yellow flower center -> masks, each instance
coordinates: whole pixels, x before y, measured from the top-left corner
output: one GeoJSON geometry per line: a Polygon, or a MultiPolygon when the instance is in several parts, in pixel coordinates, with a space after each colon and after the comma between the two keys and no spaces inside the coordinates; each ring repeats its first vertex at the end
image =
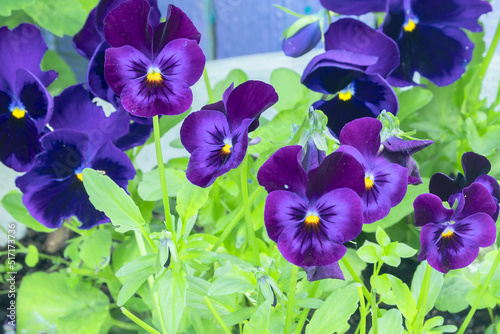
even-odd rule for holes
{"type": "Polygon", "coordinates": [[[416,25],[414,21],[410,19],[409,19],[408,23],[403,27],[404,31],[408,32],[412,32],[416,27],[416,25]]]}
{"type": "Polygon", "coordinates": [[[373,188],[374,182],[370,177],[365,177],[365,189],[367,190],[371,190],[373,188]]]}
{"type": "Polygon", "coordinates": [[[230,144],[225,144],[222,148],[220,153],[225,156],[229,155],[231,152],[232,145],[230,144]]]}
{"type": "Polygon", "coordinates": [[[307,216],[305,220],[305,224],[308,225],[317,225],[319,222],[320,221],[318,216],[312,214],[308,216],[307,216]]]}
{"type": "Polygon", "coordinates": [[[157,72],[153,70],[152,72],[147,74],[147,79],[148,83],[152,83],[157,84],[161,83],[163,81],[162,77],[161,72],[157,72]]]}
{"type": "Polygon", "coordinates": [[[447,230],[443,231],[442,236],[442,238],[448,238],[452,236],[453,236],[454,232],[450,229],[445,229],[447,230]]]}
{"type": "Polygon", "coordinates": [[[347,101],[351,99],[352,97],[352,95],[350,91],[348,90],[345,92],[339,92],[338,95],[339,99],[343,101],[347,101]]]}
{"type": "Polygon", "coordinates": [[[80,173],[76,175],[79,180],[83,182],[83,178],[82,173],[80,173]]]}
{"type": "Polygon", "coordinates": [[[12,112],[12,116],[14,116],[16,118],[20,119],[24,117],[26,112],[25,110],[22,110],[18,108],[15,108],[12,112]]]}

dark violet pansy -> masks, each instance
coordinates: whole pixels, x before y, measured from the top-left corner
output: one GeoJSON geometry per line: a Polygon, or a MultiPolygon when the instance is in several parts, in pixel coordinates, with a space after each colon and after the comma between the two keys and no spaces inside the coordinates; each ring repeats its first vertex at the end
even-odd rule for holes
{"type": "Polygon", "coordinates": [[[461,192],[451,197],[449,203],[450,207],[456,206],[456,209],[448,209],[444,207],[440,198],[432,194],[422,194],[417,197],[414,203],[415,225],[422,228],[420,235],[422,247],[418,257],[420,261],[426,260],[435,269],[446,274],[449,270],[463,268],[472,263],[479,253],[479,247],[487,247],[495,243],[496,233],[495,223],[491,217],[496,209],[496,205],[489,191],[482,185],[475,182],[461,192]]]}
{"type": "Polygon", "coordinates": [[[165,21],[155,26],[151,26],[150,17],[151,7],[146,0],[129,0],[110,11],[104,20],[104,30],[106,41],[111,47],[105,50],[104,75],[107,83],[116,94],[120,96],[123,107],[131,114],[142,117],[151,117],[157,115],[175,115],[187,111],[191,105],[193,97],[190,87],[201,77],[205,63],[205,57],[199,45],[199,33],[184,13],[172,5],[165,21]]]}
{"type": "Polygon", "coordinates": [[[6,27],[0,27],[0,88],[0,161],[9,167],[19,172],[24,172],[30,169],[36,156],[42,149],[39,140],[42,135],[49,131],[45,126],[52,116],[53,101],[46,88],[58,75],[53,71],[45,72],[40,69],[40,64],[47,48],[39,30],[36,26],[29,24],[22,24],[11,31],[6,27]]]}
{"type": "Polygon", "coordinates": [[[401,65],[389,76],[388,81],[395,86],[402,86],[415,85],[413,78],[415,71],[439,86],[443,86],[453,83],[465,72],[466,65],[470,62],[474,46],[461,27],[475,32],[483,30],[477,21],[482,14],[491,11],[491,6],[487,1],[477,0],[442,0],[438,1],[428,0],[389,0],[386,18],[383,24],[383,32],[397,42],[401,55],[401,65]]]}
{"type": "Polygon", "coordinates": [[[382,12],[386,10],[387,0],[320,0],[321,4],[327,9],[340,14],[347,15],[361,15],[370,12],[382,12]]]}
{"type": "Polygon", "coordinates": [[[103,212],[96,210],[89,200],[89,197],[83,185],[82,171],[86,168],[92,168],[106,174],[125,190],[129,182],[135,175],[135,169],[126,154],[117,148],[109,141],[97,147],[86,133],[70,129],[61,129],[46,135],[40,140],[45,151],[37,155],[32,169],[24,175],[16,179],[16,185],[23,193],[23,203],[34,218],[44,225],[50,228],[56,228],[61,226],[65,218],[76,216],[81,223],[80,229],[89,229],[96,225],[110,221],[103,212]]]}
{"type": "Polygon", "coordinates": [[[436,173],[431,177],[429,187],[429,192],[438,196],[443,201],[448,201],[451,195],[462,192],[462,190],[466,187],[470,186],[473,182],[482,184],[490,193],[493,197],[497,204],[497,208],[492,217],[496,221],[498,217],[499,211],[498,201],[500,200],[500,186],[495,178],[487,175],[491,168],[491,164],[487,158],[474,152],[467,152],[462,155],[461,162],[465,176],[459,172],[455,178],[453,179],[446,175],[441,173],[436,173]]]}
{"type": "Polygon", "coordinates": [[[395,136],[391,136],[381,143],[384,147],[381,154],[389,162],[394,163],[407,168],[409,172],[408,177],[408,184],[417,185],[422,183],[417,164],[412,155],[417,152],[432,144],[434,141],[426,140],[406,140],[395,136]]]}
{"type": "Polygon", "coordinates": [[[258,81],[248,81],[233,89],[233,84],[224,92],[222,101],[209,105],[204,106],[202,110],[192,113],[184,120],[180,132],[180,138],[183,145],[191,155],[187,168],[186,175],[190,182],[201,187],[208,187],[220,176],[232,169],[237,168],[244,158],[247,150],[248,142],[248,133],[256,129],[258,125],[258,119],[261,113],[273,105],[278,101],[278,95],[271,85],[258,81]]]}
{"type": "Polygon", "coordinates": [[[352,120],[363,117],[377,117],[383,109],[395,115],[398,109],[398,101],[395,93],[384,78],[399,65],[399,53],[396,43],[382,33],[357,20],[345,18],[332,23],[325,35],[325,46],[326,52],[313,58],[306,68],[302,76],[302,83],[311,89],[323,94],[336,94],[331,100],[314,103],[315,108],[323,111],[328,118],[328,126],[334,134],[338,137],[343,126],[352,120]]]}
{"type": "Polygon", "coordinates": [[[391,208],[400,203],[404,197],[406,193],[408,181],[408,169],[397,164],[388,162],[379,152],[381,144],[380,133],[382,129],[382,124],[379,120],[371,118],[361,118],[348,123],[342,130],[339,138],[341,145],[337,152],[345,152],[350,154],[360,162],[364,170],[364,189],[361,194],[364,217],[364,223],[369,224],[381,219],[388,215],[391,208]]]}
{"type": "Polygon", "coordinates": [[[312,16],[307,16],[298,20],[289,28],[285,31],[282,43],[282,49],[287,56],[294,57],[299,57],[305,54],[314,48],[319,42],[321,40],[322,34],[319,18],[312,16]],[[296,31],[295,26],[297,25],[302,26],[296,31]]]}
{"type": "MultiPolygon", "coordinates": [[[[362,205],[358,193],[364,192],[364,171],[359,162],[351,155],[341,152],[334,152],[318,164],[312,161],[302,161],[302,146],[288,146],[280,149],[263,164],[257,175],[258,182],[269,192],[266,202],[264,214],[265,225],[269,237],[276,242],[285,259],[298,266],[304,267],[310,280],[329,278],[344,278],[337,263],[344,255],[347,249],[343,244],[357,237],[361,231],[363,223],[362,205]],[[303,166],[310,166],[311,170],[307,171],[303,166]]],[[[306,159],[316,160],[317,155],[306,154],[306,159]]]]}

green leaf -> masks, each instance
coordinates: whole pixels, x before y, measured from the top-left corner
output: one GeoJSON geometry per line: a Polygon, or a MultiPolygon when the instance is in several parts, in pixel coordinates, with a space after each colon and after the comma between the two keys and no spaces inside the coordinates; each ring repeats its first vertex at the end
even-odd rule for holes
{"type": "Polygon", "coordinates": [[[38,250],[35,245],[30,244],[28,247],[27,252],[25,259],[25,262],[28,267],[35,267],[39,261],[39,254],[38,250]]]}
{"type": "Polygon", "coordinates": [[[32,4],[35,0],[2,0],[2,2],[0,5],[0,16],[9,16],[11,15],[13,10],[20,10],[27,6],[32,4]]]}
{"type": "Polygon", "coordinates": [[[406,319],[412,322],[418,312],[416,308],[416,303],[408,286],[399,279],[391,275],[386,275],[391,283],[393,295],[394,295],[396,305],[406,319]]]}
{"type": "Polygon", "coordinates": [[[357,251],[358,256],[363,260],[368,263],[375,263],[382,259],[382,254],[383,248],[378,245],[369,241],[365,241],[365,242],[362,247],[360,247],[357,251]]]}
{"type": "Polygon", "coordinates": [[[38,232],[50,233],[56,229],[50,229],[46,227],[34,219],[29,213],[24,205],[22,201],[22,194],[16,191],[11,191],[4,196],[1,201],[2,205],[5,209],[15,220],[38,232]]]}
{"type": "Polygon", "coordinates": [[[414,256],[417,252],[417,250],[401,242],[398,242],[396,248],[395,253],[400,257],[404,258],[408,258],[414,256]]]}
{"type": "Polygon", "coordinates": [[[324,302],[323,300],[315,298],[296,298],[295,301],[295,306],[302,308],[317,309],[321,307],[324,302]]]}
{"type": "MultiPolygon", "coordinates": [[[[432,268],[428,295],[425,313],[426,315],[434,306],[434,304],[438,296],[444,281],[443,274],[432,268]]],[[[424,277],[427,264],[424,260],[417,268],[413,276],[411,287],[411,291],[414,299],[418,300],[424,277]]]]}
{"type": "Polygon", "coordinates": [[[306,328],[306,334],[327,333],[332,333],[336,332],[343,333],[349,329],[348,321],[350,317],[357,309],[359,298],[356,286],[356,284],[350,284],[340,289],[336,290],[327,298],[323,304],[314,314],[309,324],[306,328]]]}
{"type": "Polygon", "coordinates": [[[49,70],[55,70],[58,74],[57,78],[48,88],[49,92],[54,96],[58,95],[66,88],[77,83],[74,73],[67,63],[54,51],[48,50],[45,54],[42,60],[41,65],[42,70],[48,71],[49,70]]]}
{"type": "Polygon", "coordinates": [[[117,305],[120,306],[124,305],[137,291],[145,281],[153,272],[153,270],[142,270],[144,271],[137,272],[129,277],[127,279],[121,288],[117,298],[117,305]]]}
{"type": "Polygon", "coordinates": [[[465,121],[466,125],[466,130],[467,138],[471,147],[474,147],[474,151],[479,154],[486,155],[490,155],[494,150],[498,148],[498,144],[496,142],[500,136],[500,125],[494,125],[488,126],[484,132],[481,135],[476,127],[476,126],[471,118],[467,118],[465,121]]]}
{"type": "Polygon", "coordinates": [[[150,255],[145,255],[135,259],[121,267],[116,273],[116,277],[121,277],[129,275],[145,270],[150,270],[153,274],[156,264],[156,254],[148,254],[150,255]]]}
{"type": "Polygon", "coordinates": [[[51,333],[85,334],[92,333],[99,333],[105,320],[109,317],[109,299],[102,291],[85,282],[77,282],[62,273],[51,273],[37,272],[30,275],[24,276],[18,292],[17,303],[18,320],[17,327],[19,333],[38,333],[42,332],[51,333]]]}
{"type": "Polygon", "coordinates": [[[371,276],[370,281],[372,288],[376,290],[376,291],[381,297],[381,301],[387,304],[392,305],[396,305],[394,295],[392,292],[392,285],[389,279],[387,273],[379,276],[371,276]]]}
{"type": "MultiPolygon", "coordinates": [[[[189,110],[181,114],[172,116],[166,116],[159,118],[159,120],[160,138],[170,130],[185,119],[189,114],[191,109],[189,109],[189,110]]],[[[154,137],[155,136],[151,135],[144,145],[145,146],[154,143],[154,137]]]]}
{"type": "Polygon", "coordinates": [[[245,72],[240,69],[234,69],[229,72],[227,77],[223,80],[216,83],[213,89],[213,93],[215,101],[219,101],[222,100],[223,93],[233,82],[235,87],[247,81],[248,77],[245,72]]]}
{"type": "MultiPolygon", "coordinates": [[[[141,198],[145,201],[157,201],[162,199],[162,195],[161,184],[159,180],[159,173],[157,168],[155,168],[147,173],[143,175],[142,181],[138,184],[138,193],[141,198]]],[[[169,168],[165,168],[165,172],[166,182],[168,186],[168,193],[169,197],[176,197],[181,187],[186,179],[185,172],[177,169],[169,168]]]]}
{"type": "Polygon", "coordinates": [[[268,327],[268,323],[271,310],[271,301],[267,300],[261,305],[259,307],[253,316],[251,317],[249,322],[244,326],[243,330],[243,334],[264,334],[269,333],[268,327]]]}
{"type": "Polygon", "coordinates": [[[413,87],[412,89],[401,92],[398,96],[399,106],[399,110],[397,114],[398,119],[401,121],[426,105],[431,101],[433,97],[433,93],[431,91],[421,87],[413,87]]]}
{"type": "Polygon", "coordinates": [[[186,224],[189,219],[194,216],[205,203],[207,201],[209,192],[211,188],[201,188],[192,184],[186,179],[178,192],[177,197],[177,204],[176,208],[179,215],[183,223],[186,224]]]}
{"type": "Polygon", "coordinates": [[[139,209],[131,198],[112,180],[108,176],[100,174],[99,172],[88,168],[83,171],[83,182],[86,190],[89,195],[91,203],[99,210],[103,211],[111,220],[112,224],[116,227],[116,231],[122,233],[133,230],[141,231],[141,227],[145,222],[141,214],[139,209]]]}
{"type": "Polygon", "coordinates": [[[158,292],[163,313],[163,318],[165,327],[168,333],[177,333],[184,309],[186,308],[186,293],[188,286],[184,273],[170,270],[157,281],[158,287],[158,292]]]}
{"type": "Polygon", "coordinates": [[[86,265],[93,269],[102,269],[108,265],[110,261],[112,240],[110,232],[107,230],[96,230],[91,234],[85,237],[83,241],[80,245],[80,254],[81,258],[86,265]]]}
{"type": "Polygon", "coordinates": [[[298,103],[310,94],[307,88],[300,83],[300,75],[293,71],[287,68],[278,68],[272,72],[270,81],[278,94],[279,98],[278,102],[273,106],[278,111],[294,109],[297,103],[298,103]]]}
{"type": "Polygon", "coordinates": [[[230,294],[235,293],[244,293],[249,292],[255,290],[256,286],[256,282],[253,282],[246,277],[231,273],[216,279],[211,285],[207,293],[211,296],[217,296],[230,294]]]}
{"type": "Polygon", "coordinates": [[[224,324],[229,327],[236,325],[250,318],[256,312],[256,308],[254,307],[246,307],[237,310],[226,316],[223,319],[224,324]]]}
{"type": "Polygon", "coordinates": [[[382,228],[378,227],[377,226],[376,235],[376,239],[379,245],[383,247],[384,247],[390,243],[391,241],[391,240],[387,234],[382,228]]]}
{"type": "MultiPolygon", "coordinates": [[[[377,322],[378,328],[378,333],[397,334],[401,334],[405,331],[402,325],[402,316],[400,311],[396,309],[391,309],[384,313],[384,314],[380,319],[379,317],[377,322]]],[[[373,334],[373,327],[369,333],[369,334],[373,334]]]]}

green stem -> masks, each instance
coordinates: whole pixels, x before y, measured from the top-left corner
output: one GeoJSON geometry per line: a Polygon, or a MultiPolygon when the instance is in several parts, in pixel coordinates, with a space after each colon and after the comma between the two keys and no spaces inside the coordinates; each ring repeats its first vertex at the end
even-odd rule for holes
{"type": "Polygon", "coordinates": [[[466,318],[459,329],[458,334],[463,334],[470,322],[486,291],[487,290],[495,272],[500,262],[500,249],[497,254],[493,264],[487,276],[485,281],[483,282],[481,290],[474,303],[466,318]]]}
{"type": "Polygon", "coordinates": [[[63,224],[65,227],[81,236],[86,234],[80,232],[82,231],[78,229],[71,224],[65,221],[63,224]]]}
{"type": "MultiPolygon", "coordinates": [[[[14,240],[19,249],[23,251],[28,249],[18,241],[16,237],[14,240]]],[[[8,240],[10,235],[5,228],[1,225],[0,224],[0,229],[4,232],[7,238],[8,240]]]]}
{"type": "Polygon", "coordinates": [[[231,334],[231,332],[230,330],[223,321],[223,320],[220,316],[215,309],[207,296],[204,296],[203,298],[205,303],[207,306],[212,315],[215,319],[219,325],[224,331],[227,334],[231,334]]]}
{"type": "MultiPolygon", "coordinates": [[[[163,334],[167,333],[165,326],[158,293],[154,291],[153,296],[153,298],[155,306],[155,308],[158,314],[159,320],[163,334]]],[[[147,255],[147,254],[144,242],[140,233],[136,231],[133,232],[135,232],[135,236],[137,243],[141,256],[147,255]]],[[[151,291],[153,291],[154,279],[153,275],[150,275],[147,280],[148,280],[148,284],[151,291]]]]}
{"type": "Polygon", "coordinates": [[[290,281],[290,289],[288,299],[286,318],[284,334],[291,334],[291,326],[293,318],[293,311],[295,295],[297,282],[298,267],[294,265],[293,264],[290,281]]]}
{"type": "Polygon", "coordinates": [[[378,308],[376,301],[376,290],[372,288],[371,299],[372,319],[372,324],[373,334],[378,334],[378,319],[377,312],[374,311],[379,309],[378,308]]]}
{"type": "MultiPolygon", "coordinates": [[[[214,245],[211,251],[216,252],[218,248],[222,245],[224,241],[234,228],[238,222],[242,217],[244,213],[244,208],[245,207],[241,206],[233,217],[233,218],[229,223],[222,234],[214,245]]],[[[249,203],[253,203],[260,194],[262,192],[263,188],[260,187],[253,192],[248,201],[249,203]]]]}
{"type": "Polygon", "coordinates": [[[155,253],[158,251],[156,246],[149,236],[149,235],[145,229],[141,226],[140,227],[141,232],[144,237],[155,253]]]}
{"type": "Polygon", "coordinates": [[[122,329],[138,332],[138,328],[136,324],[134,323],[129,323],[117,320],[118,319],[111,318],[106,321],[111,325],[111,326],[122,329]]]}
{"type": "Polygon", "coordinates": [[[366,334],[366,316],[365,297],[364,299],[362,288],[358,286],[357,288],[360,302],[360,334],[366,334]]]}
{"type": "Polygon", "coordinates": [[[426,311],[426,307],[429,290],[430,282],[432,271],[432,267],[428,264],[427,264],[422,285],[422,286],[418,300],[417,307],[418,312],[416,320],[416,326],[415,333],[419,334],[422,333],[426,311]]]}
{"type": "MultiPolygon", "coordinates": [[[[299,334],[302,332],[302,329],[304,325],[310,310],[311,309],[307,308],[302,310],[301,315],[300,313],[299,321],[294,331],[294,333],[299,334]]],[[[320,281],[315,281],[312,289],[309,295],[309,298],[315,298],[316,293],[319,286],[320,281]]]]}
{"type": "Polygon", "coordinates": [[[362,287],[363,293],[369,304],[373,303],[372,302],[370,293],[365,286],[362,281],[355,272],[351,265],[348,262],[344,256],[341,261],[344,265],[353,279],[358,283],[362,285],[362,287]]]}
{"type": "Polygon", "coordinates": [[[156,330],[155,329],[144,322],[129,311],[123,307],[120,308],[120,309],[125,316],[138,325],[149,333],[154,334],[162,334],[156,330]]]}
{"type": "Polygon", "coordinates": [[[164,167],[161,145],[160,138],[160,132],[159,125],[158,116],[153,116],[153,126],[155,145],[156,155],[157,161],[163,200],[165,219],[166,227],[168,231],[173,231],[173,227],[171,219],[170,211],[169,200],[166,181],[164,167]]]}
{"type": "Polygon", "coordinates": [[[206,87],[209,99],[209,103],[214,103],[215,101],[213,93],[207,71],[206,67],[205,66],[203,73],[204,80],[206,87]]]}
{"type": "Polygon", "coordinates": [[[247,230],[249,242],[253,250],[255,260],[258,267],[260,267],[260,263],[259,252],[258,246],[253,226],[251,219],[250,206],[248,195],[248,176],[247,167],[248,155],[246,155],[241,165],[241,188],[244,206],[245,220],[247,226],[247,230]]]}
{"type": "Polygon", "coordinates": [[[482,64],[481,70],[479,74],[481,82],[485,75],[493,57],[496,49],[499,43],[500,37],[500,20],[499,22],[492,43],[487,53],[487,54],[482,63],[482,64]]]}

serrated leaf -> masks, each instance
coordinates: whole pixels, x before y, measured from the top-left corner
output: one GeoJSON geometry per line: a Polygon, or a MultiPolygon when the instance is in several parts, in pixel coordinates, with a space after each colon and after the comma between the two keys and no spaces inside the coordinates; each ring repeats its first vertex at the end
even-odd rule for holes
{"type": "Polygon", "coordinates": [[[32,217],[27,210],[22,201],[22,194],[16,191],[11,191],[4,196],[1,201],[2,205],[5,209],[15,220],[36,231],[39,232],[49,233],[55,230],[47,228],[32,217]]]}
{"type": "Polygon", "coordinates": [[[100,173],[94,170],[86,168],[83,172],[83,182],[91,202],[98,210],[102,211],[109,217],[117,232],[124,233],[132,230],[141,231],[141,227],[145,222],[138,207],[126,192],[107,176],[100,173]]]}

